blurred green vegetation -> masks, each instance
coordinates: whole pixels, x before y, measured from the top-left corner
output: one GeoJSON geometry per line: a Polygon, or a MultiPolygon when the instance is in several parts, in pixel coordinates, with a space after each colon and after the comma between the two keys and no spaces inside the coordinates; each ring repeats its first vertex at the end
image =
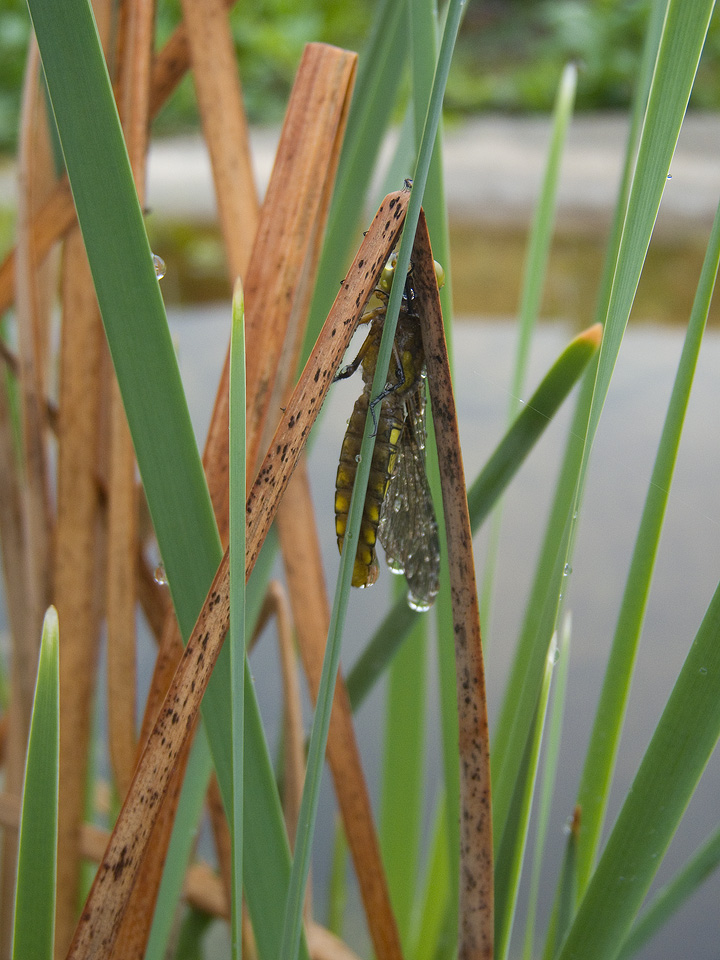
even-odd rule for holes
{"type": "MultiPolygon", "coordinates": [[[[486,109],[517,112],[550,111],[561,70],[572,59],[580,66],[577,102],[579,110],[623,109],[628,105],[650,0],[470,0],[460,37],[446,97],[446,108],[457,117],[486,109]]],[[[376,0],[359,0],[351,5],[342,0],[241,0],[233,7],[232,18],[246,106],[252,124],[280,122],[304,43],[314,39],[361,51],[376,0]]],[[[25,0],[0,0],[0,152],[11,153],[15,149],[23,72],[29,31],[29,20],[25,0]]],[[[720,108],[720,25],[716,16],[711,26],[691,105],[699,109],[720,108]]],[[[192,80],[187,76],[155,124],[157,134],[178,133],[198,126],[192,80]]],[[[158,0],[159,38],[164,41],[181,18],[180,0],[158,0]]]]}

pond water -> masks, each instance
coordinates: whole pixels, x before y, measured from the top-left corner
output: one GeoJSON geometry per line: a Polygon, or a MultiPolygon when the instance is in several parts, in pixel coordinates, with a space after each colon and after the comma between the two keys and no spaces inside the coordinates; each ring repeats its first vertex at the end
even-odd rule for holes
{"type": "MultiPolygon", "coordinates": [[[[630,323],[596,440],[568,594],[573,621],[571,665],[565,732],[546,860],[549,873],[541,910],[548,910],[563,849],[565,820],[572,811],[578,779],[660,431],[684,335],[679,326],[630,323]]],[[[710,328],[703,345],[657,563],[609,813],[609,824],[617,813],[720,575],[720,447],[718,440],[720,333],[710,328]]],[[[492,622],[484,631],[491,725],[498,707],[535,565],[572,410],[570,399],[514,481],[505,500],[492,622]]],[[[464,318],[454,325],[455,381],[467,478],[473,480],[504,431],[515,337],[514,325],[505,317],[464,318]]],[[[198,435],[204,438],[228,334],[229,314],[226,304],[171,309],[171,325],[198,435]]],[[[333,487],[338,453],[358,382],[335,384],[323,410],[310,459],[310,473],[330,593],[339,567],[333,520],[333,487]]],[[[668,960],[683,956],[716,960],[720,921],[716,907],[720,877],[706,884],[641,957],[668,960]]],[[[720,765],[714,756],[660,870],[657,883],[667,880],[717,825],[720,765]]],[[[385,604],[390,576],[382,569],[379,583],[369,591],[352,591],[343,661],[350,666],[375,628],[385,604]]],[[[277,656],[274,643],[268,635],[251,659],[254,677],[271,742],[278,737],[277,656]]],[[[383,689],[374,691],[357,716],[358,733],[375,801],[378,787],[383,701],[383,689]]],[[[525,399],[575,332],[569,322],[542,322],[535,338],[525,399]]],[[[323,915],[334,802],[327,776],[321,804],[314,875],[318,916],[323,915]]],[[[442,772],[434,695],[428,705],[427,811],[429,819],[442,772]]],[[[353,918],[346,931],[352,943],[365,950],[361,922],[353,918]]],[[[485,530],[475,540],[479,574],[482,578],[485,530]]]]}

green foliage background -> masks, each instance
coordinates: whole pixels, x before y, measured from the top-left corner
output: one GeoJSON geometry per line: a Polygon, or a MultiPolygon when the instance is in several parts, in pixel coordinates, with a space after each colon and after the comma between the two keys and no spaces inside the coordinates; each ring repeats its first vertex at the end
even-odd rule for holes
{"type": "MultiPolygon", "coordinates": [[[[550,111],[559,74],[569,59],[579,64],[577,104],[578,110],[627,108],[649,8],[649,0],[548,0],[539,4],[525,0],[470,0],[458,43],[446,98],[446,110],[459,116],[482,110],[550,111]]],[[[340,0],[238,0],[232,16],[247,110],[252,123],[280,122],[304,43],[321,40],[361,52],[376,0],[359,0],[351,5],[340,0]]],[[[0,151],[10,153],[15,148],[21,84],[30,25],[25,0],[0,0],[0,151]]],[[[690,105],[703,109],[720,109],[720,24],[714,18],[690,105]]],[[[156,122],[157,133],[176,133],[196,126],[197,120],[192,82],[188,76],[156,122]]],[[[162,0],[158,3],[159,35],[163,40],[180,20],[180,0],[162,0]]]]}

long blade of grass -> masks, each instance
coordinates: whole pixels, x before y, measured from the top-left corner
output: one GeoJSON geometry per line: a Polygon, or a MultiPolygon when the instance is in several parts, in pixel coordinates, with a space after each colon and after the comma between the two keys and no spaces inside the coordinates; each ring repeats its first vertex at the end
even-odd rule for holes
{"type": "Polygon", "coordinates": [[[246,640],[245,631],[246,609],[245,595],[246,573],[245,562],[246,542],[246,458],[245,429],[246,419],[244,309],[242,286],[238,279],[235,287],[232,310],[232,328],[230,352],[230,481],[230,651],[231,697],[232,809],[229,816],[232,844],[231,919],[231,943],[233,960],[238,960],[242,955],[242,888],[243,866],[244,770],[244,697],[246,662],[246,640]]]}
{"type": "Polygon", "coordinates": [[[720,829],[717,829],[673,878],[656,895],[652,901],[632,927],[618,955],[617,960],[629,960],[670,920],[673,915],[717,868],[720,864],[720,829]]]}
{"type": "Polygon", "coordinates": [[[23,791],[12,951],[13,960],[24,960],[31,957],[40,960],[49,960],[53,957],[55,922],[55,891],[57,862],[59,730],[59,638],[57,612],[50,606],[44,620],[37,680],[31,723],[23,791]]]}
{"type": "MultiPolygon", "coordinates": [[[[529,235],[523,273],[518,318],[519,329],[514,368],[510,389],[509,422],[516,416],[524,386],[532,339],[542,300],[554,226],[558,183],[567,133],[574,106],[578,70],[574,64],[568,64],[563,71],[556,96],[551,129],[551,137],[543,180],[529,235]]],[[[486,644],[491,634],[490,619],[495,569],[500,542],[502,511],[498,505],[489,533],[482,585],[481,612],[486,644]]]]}
{"type": "MultiPolygon", "coordinates": [[[[134,441],[137,458],[182,632],[188,637],[220,559],[220,548],[211,506],[183,392],[141,214],[91,11],[84,0],[71,0],[60,9],[45,0],[32,0],[30,7],[100,306],[134,441]]],[[[247,804],[266,832],[255,836],[257,855],[248,856],[248,896],[261,955],[276,955],[278,923],[272,908],[278,900],[269,897],[260,907],[259,898],[266,884],[278,892],[287,881],[289,853],[252,685],[247,686],[246,774],[253,786],[247,804]]],[[[220,671],[205,694],[204,711],[220,778],[226,796],[230,796],[227,735],[228,673],[220,671]]]]}
{"type": "Polygon", "coordinates": [[[531,810],[551,681],[557,646],[554,636],[548,649],[542,686],[535,710],[535,715],[519,770],[518,779],[511,803],[506,829],[497,846],[495,877],[496,917],[495,923],[496,939],[496,958],[504,960],[508,955],[524,854],[529,827],[531,810]]]}
{"type": "MultiPolygon", "coordinates": [[[[425,625],[419,621],[393,663],[389,678],[385,719],[382,791],[380,814],[380,841],[392,903],[405,953],[407,954],[409,928],[417,881],[423,805],[425,719],[427,658],[425,625]]],[[[404,602],[405,591],[400,584],[404,602]]]]}
{"type": "Polygon", "coordinates": [[[693,83],[714,4],[713,0],[670,0],[650,92],[638,154],[608,310],[608,319],[599,358],[595,392],[589,420],[587,448],[592,444],[633,301],[693,83]]]}
{"type": "Polygon", "coordinates": [[[338,818],[335,825],[333,847],[328,894],[328,906],[327,910],[328,922],[328,930],[336,936],[342,939],[347,901],[347,861],[348,845],[342,823],[338,818]]]}
{"type": "Polygon", "coordinates": [[[571,623],[569,615],[565,618],[558,648],[558,658],[555,670],[555,679],[541,789],[533,854],[533,861],[526,917],[524,960],[531,960],[534,954],[535,924],[546,840],[559,759],[570,656],[571,623]]]}
{"type": "Polygon", "coordinates": [[[576,805],[569,828],[565,850],[558,883],[557,909],[553,917],[553,932],[556,950],[564,939],[573,916],[577,897],[577,858],[578,836],[580,831],[581,809],[576,805]]]}
{"type": "Polygon", "coordinates": [[[640,635],[688,401],[720,261],[720,206],[713,225],[650,481],[617,623],[578,794],[578,802],[583,812],[583,827],[580,834],[578,861],[580,889],[584,888],[589,877],[599,844],[640,635]]]}
{"type": "MultiPolygon", "coordinates": [[[[446,926],[451,879],[449,875],[448,845],[447,838],[447,819],[444,796],[437,805],[422,893],[418,901],[410,948],[406,955],[417,960],[431,960],[440,955],[440,945],[446,926]]],[[[449,951],[445,950],[443,955],[448,955],[449,951]]]]}
{"type": "Polygon", "coordinates": [[[605,960],[616,955],[630,928],[720,734],[720,590],[718,586],[692,645],[577,913],[560,955],[562,960],[580,956],[587,960],[605,960]]]}
{"type": "MultiPolygon", "coordinates": [[[[535,392],[525,405],[468,491],[468,506],[473,533],[477,532],[533,447],[587,367],[600,342],[601,328],[595,325],[574,338],[550,369],[535,392]]],[[[398,649],[411,625],[419,616],[402,601],[394,605],[350,671],[346,681],[353,709],[357,710],[398,649]]]]}

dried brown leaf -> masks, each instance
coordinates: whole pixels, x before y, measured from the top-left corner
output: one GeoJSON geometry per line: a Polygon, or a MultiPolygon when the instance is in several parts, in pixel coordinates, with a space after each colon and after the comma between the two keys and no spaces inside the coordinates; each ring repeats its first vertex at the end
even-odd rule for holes
{"type": "Polygon", "coordinates": [[[493,900],[493,856],[488,722],[479,614],[470,523],[456,412],[439,298],[429,237],[424,216],[421,212],[413,253],[413,273],[415,288],[421,307],[420,312],[440,470],[450,575],[458,696],[461,804],[460,820],[461,848],[459,960],[492,960],[494,931],[493,900]]]}

